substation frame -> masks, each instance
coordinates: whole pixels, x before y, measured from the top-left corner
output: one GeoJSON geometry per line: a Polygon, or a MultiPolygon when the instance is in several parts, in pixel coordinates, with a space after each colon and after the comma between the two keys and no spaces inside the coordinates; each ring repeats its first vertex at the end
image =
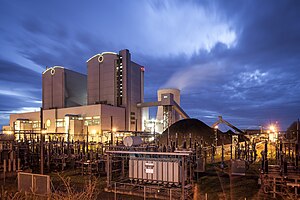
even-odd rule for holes
{"type": "Polygon", "coordinates": [[[280,141],[276,143],[276,155],[275,159],[276,163],[275,165],[269,165],[267,142],[266,140],[265,144],[265,148],[262,155],[262,162],[260,178],[261,188],[263,192],[271,194],[273,198],[280,197],[286,199],[300,199],[300,175],[299,160],[300,156],[299,147],[299,142],[297,141],[280,140],[280,141]]]}
{"type": "Polygon", "coordinates": [[[191,151],[171,152],[163,152],[145,151],[120,150],[110,150],[106,151],[107,156],[106,159],[107,185],[105,189],[108,192],[113,192],[116,194],[122,194],[140,196],[146,198],[169,199],[192,199],[193,192],[193,159],[191,151]]]}
{"type": "MultiPolygon", "coordinates": [[[[3,166],[0,171],[5,172],[20,170],[29,170],[43,174],[45,170],[49,172],[54,169],[59,170],[63,170],[66,168],[75,168],[75,166],[82,169],[82,173],[86,173],[91,175],[94,173],[99,173],[105,169],[104,149],[107,148],[101,143],[81,141],[73,141],[64,140],[65,133],[50,133],[44,134],[40,132],[24,131],[20,131],[17,133],[9,135],[3,134],[0,138],[0,165],[3,166]],[[15,140],[15,135],[23,135],[23,138],[18,141],[15,140]]],[[[4,178],[10,174],[4,174],[4,178]]]]}

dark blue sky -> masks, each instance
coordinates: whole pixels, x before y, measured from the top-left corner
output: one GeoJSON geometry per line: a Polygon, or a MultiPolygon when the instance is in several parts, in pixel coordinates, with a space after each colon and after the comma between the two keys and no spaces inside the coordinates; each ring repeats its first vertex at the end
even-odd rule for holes
{"type": "Polygon", "coordinates": [[[8,123],[9,113],[36,110],[41,106],[41,73],[47,66],[60,65],[86,74],[86,60],[95,54],[105,51],[118,51],[126,48],[131,51],[133,60],[145,66],[145,100],[150,101],[156,99],[156,90],[165,87],[176,87],[182,90],[182,106],[191,117],[195,117],[210,125],[217,120],[219,114],[240,128],[254,128],[277,121],[283,130],[300,116],[300,1],[277,0],[273,1],[210,1],[158,1],[135,0],[129,1],[45,1],[35,0],[21,1],[1,0],[0,8],[0,125],[8,123]]]}

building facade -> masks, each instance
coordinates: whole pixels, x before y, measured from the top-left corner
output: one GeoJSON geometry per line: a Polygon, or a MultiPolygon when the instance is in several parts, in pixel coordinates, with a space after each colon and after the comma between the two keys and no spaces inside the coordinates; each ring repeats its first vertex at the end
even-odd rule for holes
{"type": "Polygon", "coordinates": [[[40,133],[41,130],[45,133],[58,137],[75,141],[79,140],[103,142],[110,140],[110,135],[112,131],[119,132],[125,131],[125,108],[117,107],[108,105],[99,104],[95,105],[90,105],[66,108],[42,110],[42,117],[41,115],[41,111],[15,114],[10,115],[10,126],[15,133],[17,139],[24,138],[24,134],[29,133],[40,133]],[[41,128],[41,123],[43,127],[41,128]]]}
{"type": "Polygon", "coordinates": [[[142,109],[137,107],[137,103],[143,102],[144,96],[144,67],[132,61],[130,52],[126,49],[120,51],[119,54],[111,52],[105,52],[96,55],[87,60],[88,73],[87,86],[88,105],[99,104],[106,104],[126,108],[126,114],[125,118],[126,124],[126,130],[131,131],[138,131],[142,129],[142,109]]]}
{"type": "Polygon", "coordinates": [[[60,66],[55,66],[45,70],[42,75],[42,105],[43,109],[63,108],[70,107],[86,105],[87,97],[87,91],[86,87],[87,83],[87,76],[71,70],[66,69],[60,66]]]}
{"type": "Polygon", "coordinates": [[[10,115],[10,131],[14,131],[21,140],[28,132],[42,132],[54,135],[59,135],[65,139],[72,140],[90,140],[100,142],[104,142],[109,140],[109,136],[112,132],[127,133],[131,131],[142,131],[142,109],[137,107],[137,103],[143,102],[144,96],[144,67],[132,61],[130,51],[126,49],[118,53],[106,52],[96,55],[87,60],[87,76],[64,68],[59,66],[48,68],[42,73],[42,107],[41,111],[15,114],[10,115]]]}

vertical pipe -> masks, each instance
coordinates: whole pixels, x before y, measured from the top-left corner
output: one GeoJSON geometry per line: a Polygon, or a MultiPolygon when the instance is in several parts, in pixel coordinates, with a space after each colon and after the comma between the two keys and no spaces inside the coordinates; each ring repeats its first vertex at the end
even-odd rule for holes
{"type": "Polygon", "coordinates": [[[44,136],[41,132],[40,147],[40,160],[41,158],[40,163],[40,173],[43,174],[44,174],[44,136]]]}
{"type": "Polygon", "coordinates": [[[47,147],[48,145],[47,154],[47,167],[50,172],[50,146],[51,138],[49,137],[48,143],[47,147]]]}
{"type": "Polygon", "coordinates": [[[299,145],[297,142],[295,145],[295,165],[296,169],[298,169],[299,157],[298,153],[299,155],[299,145]]]}
{"type": "Polygon", "coordinates": [[[87,137],[86,148],[86,152],[87,154],[89,150],[88,146],[89,142],[89,130],[87,125],[87,137]]]}
{"type": "Polygon", "coordinates": [[[190,134],[189,137],[190,135],[189,142],[190,150],[192,150],[192,134],[190,132],[190,134]]]}
{"type": "Polygon", "coordinates": [[[233,151],[232,153],[233,147],[232,149],[232,144],[230,144],[230,157],[231,161],[233,157],[233,151]]]}
{"type": "Polygon", "coordinates": [[[154,144],[156,145],[157,140],[156,139],[156,121],[154,119],[154,144]]]}
{"type": "Polygon", "coordinates": [[[12,160],[8,159],[8,172],[11,172],[11,161],[12,160]]]}
{"type": "Polygon", "coordinates": [[[110,167],[110,154],[107,154],[107,161],[106,159],[107,164],[106,162],[107,168],[106,170],[107,174],[107,188],[111,187],[110,186],[110,175],[111,177],[110,169],[111,165],[110,167]]]}
{"type": "Polygon", "coordinates": [[[297,139],[295,147],[295,159],[296,157],[295,161],[296,169],[298,169],[299,157],[299,141],[300,143],[299,139],[300,141],[299,124],[299,118],[297,121],[297,139]]]}
{"type": "Polygon", "coordinates": [[[135,130],[137,133],[138,123],[137,125],[138,120],[136,118],[135,121],[135,130]]]}
{"type": "Polygon", "coordinates": [[[21,170],[20,163],[21,165],[21,160],[22,159],[18,158],[17,163],[17,170],[21,170]]]}
{"type": "Polygon", "coordinates": [[[224,143],[222,141],[222,159],[221,168],[224,168],[224,143]]]}
{"type": "Polygon", "coordinates": [[[3,170],[4,180],[4,184],[5,186],[6,175],[7,165],[7,161],[8,160],[4,159],[3,164],[3,170]]]}
{"type": "Polygon", "coordinates": [[[185,188],[185,169],[186,171],[185,166],[185,156],[182,156],[181,161],[182,161],[181,176],[182,174],[181,179],[181,185],[182,183],[181,188],[182,188],[181,193],[181,200],[185,200],[185,190],[184,192],[185,188]]]}
{"type": "Polygon", "coordinates": [[[169,128],[168,126],[167,133],[167,146],[169,146],[169,142],[170,138],[169,139],[170,136],[169,132],[169,128]]]}
{"type": "Polygon", "coordinates": [[[114,194],[115,192],[114,196],[114,199],[117,200],[117,186],[116,181],[114,185],[115,187],[114,194]]]}
{"type": "Polygon", "coordinates": [[[299,133],[300,135],[299,130],[299,118],[297,121],[297,143],[299,143],[300,141],[299,142],[300,137],[299,133]]]}
{"type": "Polygon", "coordinates": [[[44,108],[40,107],[40,131],[42,131],[44,127],[43,124],[43,109],[44,108]]]}
{"type": "Polygon", "coordinates": [[[178,148],[178,134],[176,133],[175,145],[176,151],[178,148]]]}
{"type": "Polygon", "coordinates": [[[111,145],[113,145],[113,116],[111,116],[111,145]]]}

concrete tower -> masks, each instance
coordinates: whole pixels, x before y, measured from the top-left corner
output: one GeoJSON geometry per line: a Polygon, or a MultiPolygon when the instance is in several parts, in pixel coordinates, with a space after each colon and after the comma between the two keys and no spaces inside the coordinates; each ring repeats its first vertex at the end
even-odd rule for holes
{"type": "MultiPolygon", "coordinates": [[[[163,94],[173,94],[175,102],[180,106],[180,90],[175,88],[168,88],[164,89],[159,89],[157,92],[158,97],[158,101],[161,101],[161,96],[162,98],[163,94]]],[[[159,121],[163,121],[164,119],[164,111],[162,106],[159,106],[157,110],[157,115],[156,119],[159,121]]],[[[174,123],[180,120],[181,119],[179,114],[173,110],[171,112],[171,124],[169,124],[169,126],[174,123]]],[[[157,129],[159,133],[163,131],[163,126],[158,125],[157,129]]]]}

